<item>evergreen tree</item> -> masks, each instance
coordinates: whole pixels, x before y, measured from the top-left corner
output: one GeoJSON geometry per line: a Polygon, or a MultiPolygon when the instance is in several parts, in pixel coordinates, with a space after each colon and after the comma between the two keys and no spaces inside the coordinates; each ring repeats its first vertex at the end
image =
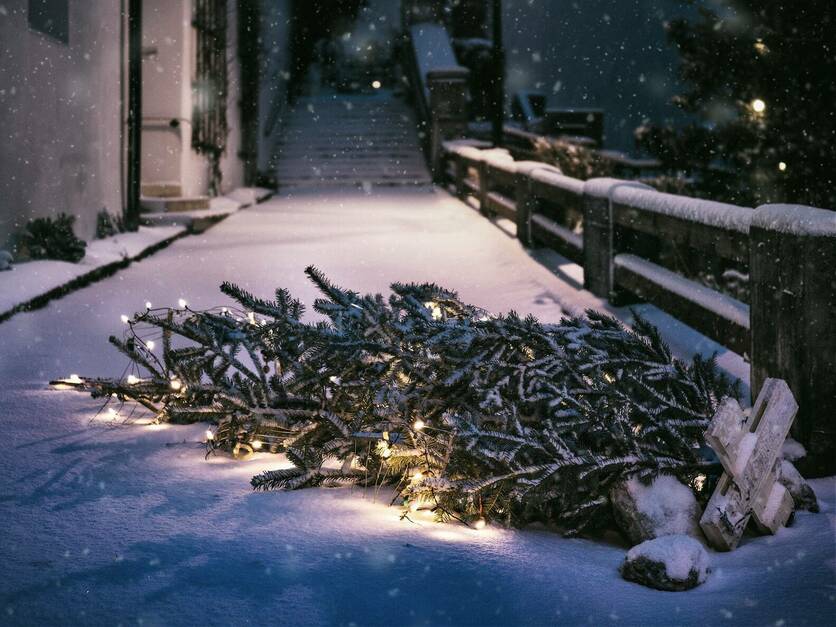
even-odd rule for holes
{"type": "Polygon", "coordinates": [[[688,89],[675,99],[677,104],[700,121],[683,129],[650,125],[637,131],[639,144],[660,158],[667,168],[696,177],[696,193],[717,199],[751,205],[783,201],[836,209],[836,113],[832,104],[836,96],[836,46],[832,43],[836,17],[832,2],[787,2],[783,0],[717,0],[711,3],[699,2],[698,17],[680,19],[668,24],[669,37],[682,56],[681,75],[688,89]]]}
{"type": "Polygon", "coordinates": [[[677,475],[686,483],[720,468],[702,454],[703,433],[720,399],[738,392],[709,361],[697,358],[687,364],[672,357],[655,328],[640,319],[630,331],[613,319],[591,311],[585,319],[567,318],[554,325],[513,314],[494,316],[461,302],[456,294],[434,285],[393,284],[391,297],[358,294],[334,286],[313,267],[307,272],[324,296],[313,305],[325,321],[303,323],[303,305],[280,289],[274,301],[263,301],[228,283],[221,289],[239,303],[240,309],[145,311],[130,321],[127,339],[110,339],[137,367],[126,379],[82,379],[74,383],[96,395],[140,402],[160,419],[178,422],[211,421],[219,425],[209,442],[209,453],[220,448],[239,454],[260,450],[284,452],[294,467],[262,473],[251,480],[255,489],[395,484],[407,515],[415,509],[430,509],[440,518],[479,524],[486,518],[516,524],[540,519],[573,534],[609,524],[609,488],[629,476],[648,478],[660,472],[677,475]],[[162,359],[148,346],[149,328],[162,331],[162,359]]]}

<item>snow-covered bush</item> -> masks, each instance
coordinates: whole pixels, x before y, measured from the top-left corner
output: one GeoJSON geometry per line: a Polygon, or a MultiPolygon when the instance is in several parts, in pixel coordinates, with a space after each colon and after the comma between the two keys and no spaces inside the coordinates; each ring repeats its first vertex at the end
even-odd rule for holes
{"type": "Polygon", "coordinates": [[[75,235],[73,228],[75,216],[63,213],[59,213],[55,218],[47,217],[36,218],[30,221],[16,239],[18,252],[23,258],[38,259],[53,259],[74,262],[80,261],[85,255],[86,243],[75,235]]]}

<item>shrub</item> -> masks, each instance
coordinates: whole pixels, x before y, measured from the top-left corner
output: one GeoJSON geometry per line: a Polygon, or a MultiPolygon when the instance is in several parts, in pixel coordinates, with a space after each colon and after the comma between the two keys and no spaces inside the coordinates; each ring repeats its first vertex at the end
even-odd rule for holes
{"type": "Polygon", "coordinates": [[[29,222],[18,238],[18,249],[23,255],[32,259],[53,259],[74,262],[80,261],[85,255],[86,243],[75,235],[73,228],[75,217],[61,212],[54,219],[50,217],[35,218],[29,222]]]}

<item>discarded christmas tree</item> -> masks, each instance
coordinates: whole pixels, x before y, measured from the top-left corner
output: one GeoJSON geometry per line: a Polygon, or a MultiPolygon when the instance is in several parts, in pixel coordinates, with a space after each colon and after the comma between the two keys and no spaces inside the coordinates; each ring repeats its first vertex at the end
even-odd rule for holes
{"type": "Polygon", "coordinates": [[[227,283],[221,287],[241,308],[197,312],[186,308],[147,311],[130,320],[127,338],[110,340],[131,359],[135,371],[124,378],[64,380],[99,396],[140,403],[161,420],[177,422],[211,421],[218,425],[209,441],[210,450],[224,449],[239,455],[256,450],[284,452],[295,467],[262,473],[251,480],[256,489],[384,483],[395,485],[408,511],[431,508],[442,520],[452,518],[476,525],[489,518],[513,524],[542,519],[573,535],[609,523],[608,489],[627,476],[649,477],[663,471],[687,482],[720,469],[702,455],[703,433],[721,398],[738,392],[710,361],[697,358],[688,364],[673,358],[654,327],[639,319],[630,331],[613,319],[590,311],[585,319],[567,318],[556,325],[514,315],[493,316],[461,302],[455,294],[435,285],[392,285],[392,297],[364,296],[332,286],[318,271],[309,267],[308,274],[325,296],[314,305],[325,321],[305,324],[302,304],[280,289],[274,301],[263,301],[227,283]],[[161,331],[161,359],[146,338],[149,329],[161,331]]]}

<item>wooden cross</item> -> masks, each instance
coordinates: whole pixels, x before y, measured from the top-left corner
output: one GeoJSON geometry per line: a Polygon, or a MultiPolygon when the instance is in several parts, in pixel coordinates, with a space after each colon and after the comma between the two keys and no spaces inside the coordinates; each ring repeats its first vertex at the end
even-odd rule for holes
{"type": "Polygon", "coordinates": [[[725,399],[714,416],[705,435],[707,442],[717,454],[725,470],[699,522],[712,548],[724,551],[732,550],[737,546],[751,515],[762,532],[773,533],[786,523],[793,510],[793,500],[786,488],[777,481],[777,472],[781,462],[780,452],[798,410],[798,406],[787,384],[781,379],[766,379],[750,415],[746,415],[735,399],[725,399]]]}

